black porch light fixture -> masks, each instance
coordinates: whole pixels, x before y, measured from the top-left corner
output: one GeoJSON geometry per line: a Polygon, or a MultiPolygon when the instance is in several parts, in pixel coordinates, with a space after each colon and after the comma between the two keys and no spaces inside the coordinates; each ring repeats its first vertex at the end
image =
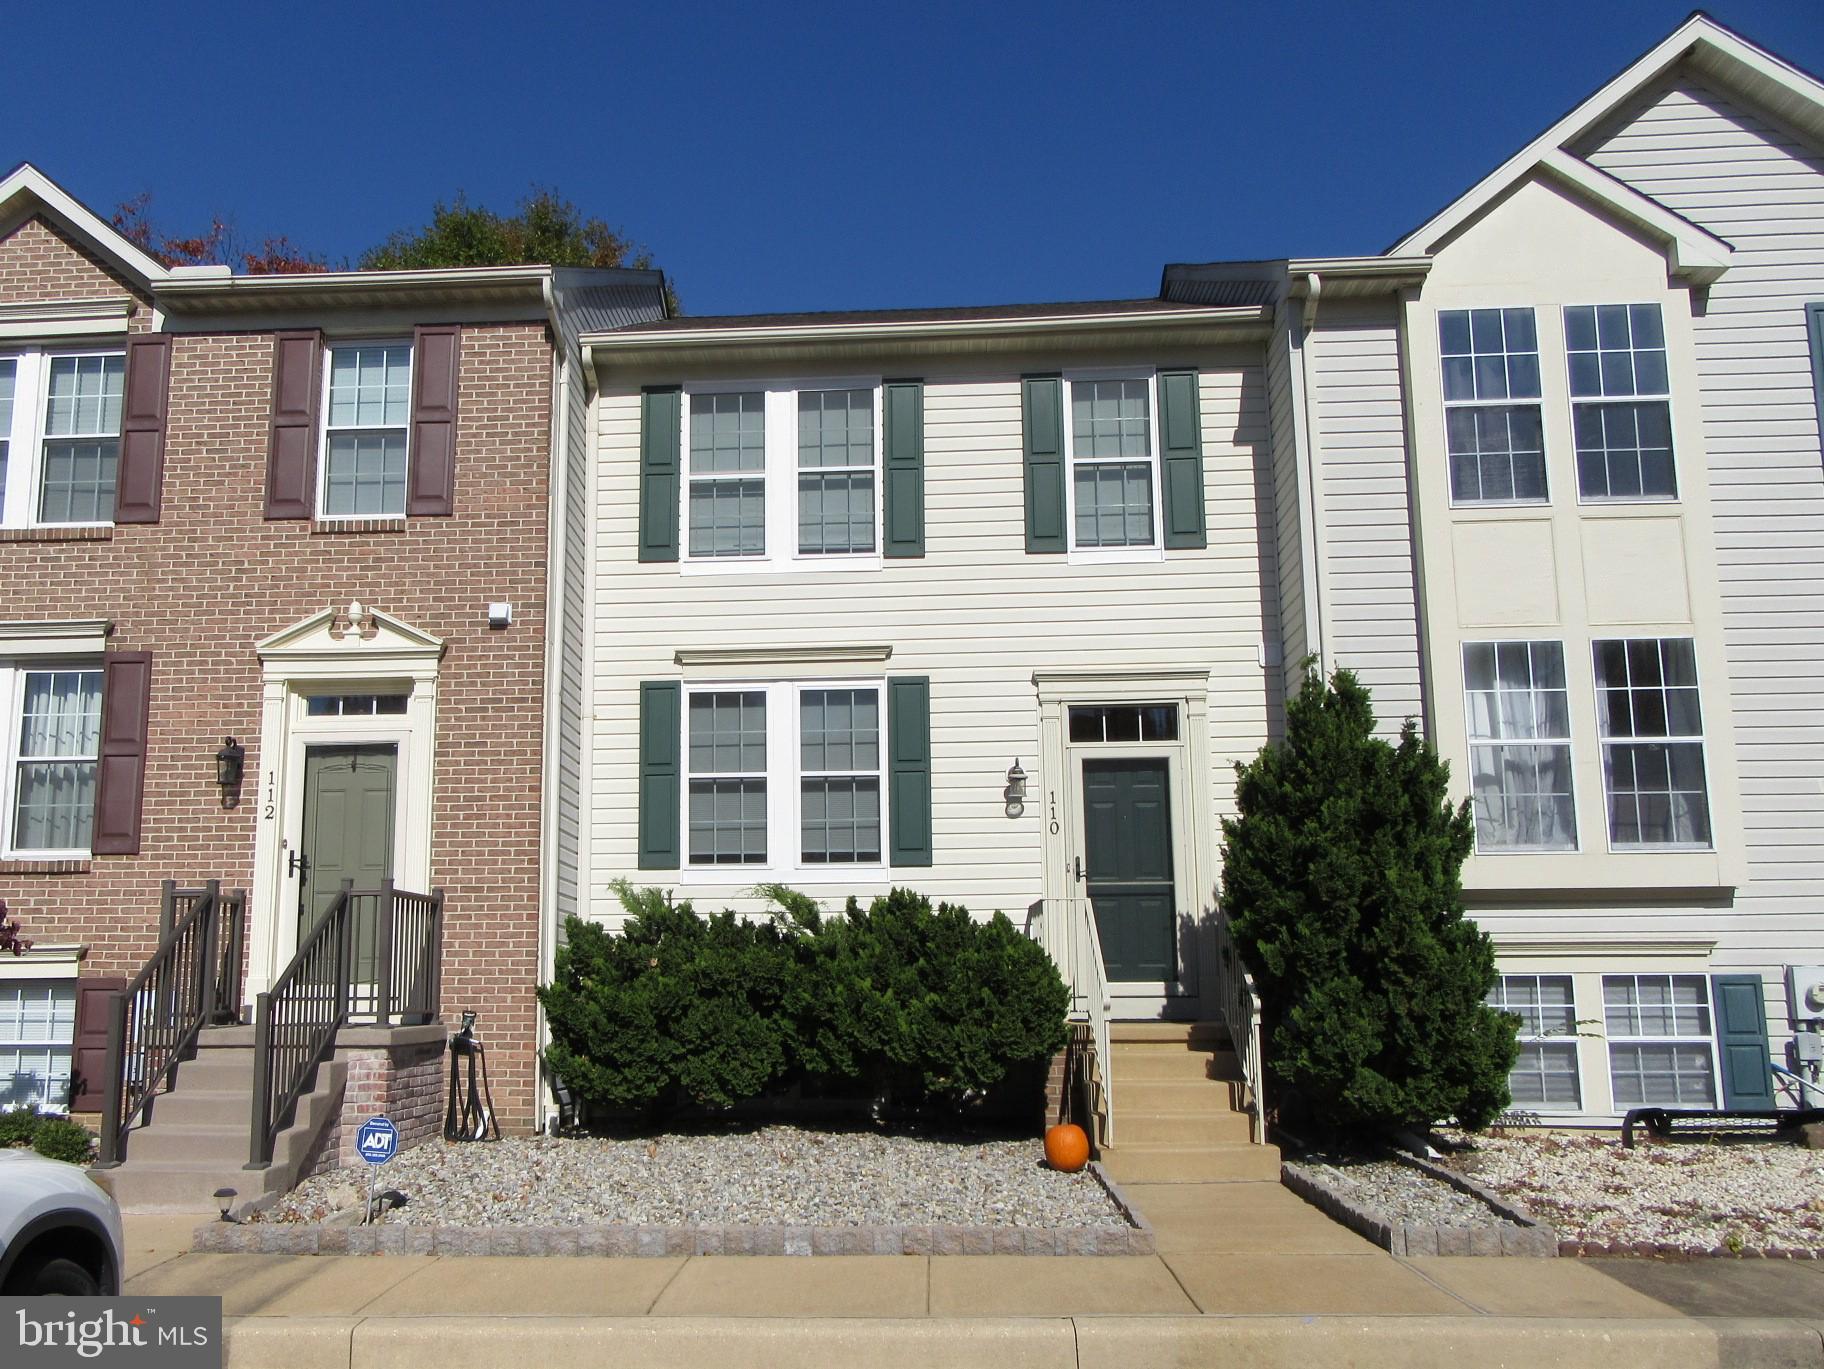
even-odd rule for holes
{"type": "Polygon", "coordinates": [[[232,735],[224,738],[224,744],[215,754],[216,782],[222,791],[222,799],[224,807],[233,806],[234,798],[242,783],[244,774],[245,750],[232,735]]]}

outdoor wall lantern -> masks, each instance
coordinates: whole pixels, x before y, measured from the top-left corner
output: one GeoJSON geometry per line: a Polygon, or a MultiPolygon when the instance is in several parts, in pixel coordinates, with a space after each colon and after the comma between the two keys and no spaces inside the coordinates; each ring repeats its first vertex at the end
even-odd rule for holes
{"type": "Polygon", "coordinates": [[[222,802],[224,807],[233,807],[237,801],[244,774],[245,750],[232,735],[224,738],[224,744],[215,755],[216,769],[216,782],[222,791],[222,802]]]}
{"type": "Polygon", "coordinates": [[[1012,819],[1023,815],[1027,776],[1016,757],[1006,776],[1008,782],[1003,793],[1006,815],[1012,819]]]}

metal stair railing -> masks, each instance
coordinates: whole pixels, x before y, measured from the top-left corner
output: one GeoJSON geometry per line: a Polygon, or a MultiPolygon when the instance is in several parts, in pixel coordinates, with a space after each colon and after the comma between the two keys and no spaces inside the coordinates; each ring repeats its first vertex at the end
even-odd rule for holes
{"type": "Polygon", "coordinates": [[[1259,1004],[1253,980],[1235,944],[1228,918],[1219,911],[1216,921],[1218,987],[1226,1024],[1241,1072],[1252,1142],[1264,1145],[1266,1136],[1259,1004]]]}
{"type": "Polygon", "coordinates": [[[218,880],[199,888],[179,889],[171,879],[162,882],[159,946],[134,978],[111,1000],[98,1167],[113,1167],[122,1162],[128,1130],[144,1116],[153,1099],[168,1087],[175,1067],[193,1054],[201,1028],[220,1020],[236,1020],[240,1004],[240,956],[244,942],[245,890],[222,894],[218,880]]]}

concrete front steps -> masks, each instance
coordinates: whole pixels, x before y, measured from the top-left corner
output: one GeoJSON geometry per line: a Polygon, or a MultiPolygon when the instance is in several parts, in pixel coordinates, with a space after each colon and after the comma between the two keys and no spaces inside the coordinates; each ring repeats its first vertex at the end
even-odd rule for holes
{"type": "Polygon", "coordinates": [[[254,1073],[252,1027],[207,1028],[200,1035],[195,1056],[178,1064],[172,1088],[154,1099],[143,1122],[127,1134],[122,1165],[98,1172],[125,1212],[216,1212],[220,1205],[213,1194],[223,1187],[236,1189],[235,1205],[290,1188],[314,1141],[339,1110],[348,1070],[345,1064],[332,1058],[318,1069],[315,1089],[300,1099],[293,1125],[279,1136],[271,1165],[262,1170],[244,1169],[249,1156],[254,1073]]]}
{"type": "Polygon", "coordinates": [[[1110,1026],[1110,1069],[1115,1116],[1115,1143],[1104,1149],[1101,1160],[1111,1177],[1122,1183],[1195,1183],[1237,1181],[1277,1181],[1281,1167],[1278,1147],[1251,1143],[1249,1116],[1240,1108],[1242,1073],[1222,1023],[1116,1022],[1110,1026]]]}

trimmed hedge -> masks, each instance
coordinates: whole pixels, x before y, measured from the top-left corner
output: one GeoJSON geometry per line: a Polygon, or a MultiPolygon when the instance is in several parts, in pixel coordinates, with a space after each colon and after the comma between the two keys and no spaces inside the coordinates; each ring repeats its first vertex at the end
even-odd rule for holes
{"type": "Polygon", "coordinates": [[[30,1148],[47,1158],[85,1166],[90,1163],[95,1145],[95,1137],[81,1124],[57,1116],[41,1114],[30,1108],[21,1108],[0,1114],[0,1148],[30,1148]]]}
{"type": "Polygon", "coordinates": [[[799,1083],[861,1087],[893,1103],[955,1105],[974,1100],[1024,1067],[1046,1061],[1065,1044],[1068,991],[1046,953],[998,913],[987,923],[903,889],[827,918],[809,898],[777,885],[759,889],[779,910],[767,919],[743,919],[728,911],[705,917],[655,889],[635,890],[623,881],[616,889],[629,916],[618,936],[582,919],[569,919],[553,982],[539,990],[553,1036],[544,1061],[578,1098],[597,1109],[652,1111],[688,1103],[721,1109],[799,1083]]]}

